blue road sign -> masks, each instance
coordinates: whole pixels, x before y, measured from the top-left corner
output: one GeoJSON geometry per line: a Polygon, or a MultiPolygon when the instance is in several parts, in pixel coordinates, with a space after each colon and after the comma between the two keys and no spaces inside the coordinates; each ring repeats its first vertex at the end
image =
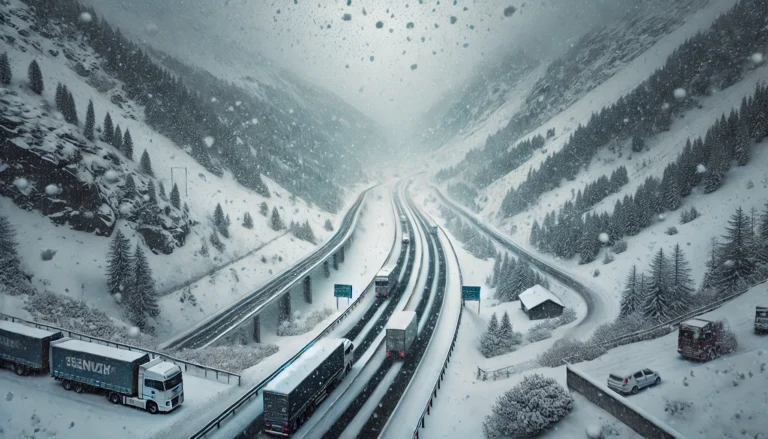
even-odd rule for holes
{"type": "Polygon", "coordinates": [[[480,295],[481,287],[477,286],[462,286],[462,299],[467,300],[480,301],[480,295]]]}
{"type": "Polygon", "coordinates": [[[352,285],[336,284],[334,286],[334,296],[337,297],[348,298],[352,298],[352,285]]]}

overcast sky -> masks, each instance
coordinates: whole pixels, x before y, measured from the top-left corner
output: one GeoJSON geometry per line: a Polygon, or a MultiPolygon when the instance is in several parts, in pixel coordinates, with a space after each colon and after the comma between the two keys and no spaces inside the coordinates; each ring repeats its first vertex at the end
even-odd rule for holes
{"type": "Polygon", "coordinates": [[[402,132],[414,125],[440,94],[454,92],[475,68],[480,68],[500,52],[516,44],[534,47],[533,52],[543,57],[562,51],[572,42],[572,38],[593,24],[623,9],[620,5],[628,0],[544,0],[504,2],[496,0],[422,0],[368,0],[104,0],[90,0],[112,22],[121,14],[136,22],[134,28],[150,31],[162,38],[164,33],[185,32],[189,38],[175,41],[175,45],[186,45],[179,52],[191,54],[205,46],[217,51],[217,41],[235,44],[244,50],[258,52],[284,67],[338,95],[392,131],[402,132]],[[505,17],[504,10],[514,5],[515,13],[505,17]]]}

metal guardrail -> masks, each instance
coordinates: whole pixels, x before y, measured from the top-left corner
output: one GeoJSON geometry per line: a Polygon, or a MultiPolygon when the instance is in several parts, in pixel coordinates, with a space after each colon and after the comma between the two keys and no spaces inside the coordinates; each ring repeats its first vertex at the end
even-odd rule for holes
{"type": "Polygon", "coordinates": [[[52,331],[60,331],[71,338],[118,348],[130,351],[134,351],[147,353],[153,358],[161,358],[166,361],[179,365],[184,366],[184,372],[188,371],[190,367],[198,371],[202,371],[205,378],[210,379],[214,377],[216,381],[221,382],[219,377],[226,377],[228,385],[232,379],[237,377],[237,385],[241,386],[241,375],[231,372],[226,371],[179,359],[167,354],[118,342],[116,342],[84,334],[47,324],[27,320],[1,313],[0,318],[14,322],[18,322],[41,329],[52,331]]]}
{"type": "MultiPolygon", "coordinates": [[[[258,393],[262,389],[279,374],[294,362],[305,352],[320,339],[325,336],[331,331],[356,308],[372,285],[374,281],[372,280],[363,291],[350,305],[346,310],[298,352],[267,377],[246,392],[243,396],[233,403],[202,428],[190,437],[190,439],[198,439],[203,438],[216,429],[220,428],[222,422],[231,416],[234,416],[241,407],[252,400],[258,393]]],[[[395,243],[398,237],[396,232],[393,238],[393,243],[388,256],[384,264],[391,258],[395,243]]],[[[395,220],[399,221],[395,209],[392,210],[395,212],[395,220]]]]}
{"type": "MultiPolygon", "coordinates": [[[[439,375],[432,390],[428,401],[424,409],[414,430],[412,437],[414,439],[418,439],[419,435],[419,429],[425,428],[425,418],[430,415],[434,400],[437,396],[437,392],[441,387],[441,383],[445,376],[446,370],[450,361],[451,356],[454,351],[462,318],[464,306],[460,306],[460,311],[458,316],[450,349],[447,355],[439,375]]],[[[457,262],[458,260],[456,252],[452,242],[442,228],[438,226],[441,232],[446,236],[446,240],[448,241],[457,262]]],[[[463,285],[463,276],[460,264],[459,267],[460,285],[463,285]]]]}

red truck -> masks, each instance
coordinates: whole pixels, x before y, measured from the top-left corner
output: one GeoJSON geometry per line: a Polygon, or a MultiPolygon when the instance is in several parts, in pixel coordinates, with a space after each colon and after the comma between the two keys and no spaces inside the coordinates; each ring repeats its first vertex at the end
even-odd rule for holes
{"type": "Polygon", "coordinates": [[[711,321],[699,318],[694,318],[681,323],[679,327],[678,344],[678,352],[685,358],[697,360],[712,360],[735,349],[736,345],[735,335],[727,330],[724,321],[711,321]]]}

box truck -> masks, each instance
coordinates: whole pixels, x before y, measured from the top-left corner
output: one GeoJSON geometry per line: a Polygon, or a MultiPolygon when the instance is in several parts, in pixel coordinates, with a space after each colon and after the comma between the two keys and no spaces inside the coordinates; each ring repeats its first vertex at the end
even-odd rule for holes
{"type": "Polygon", "coordinates": [[[63,337],[62,332],[44,330],[5,320],[0,320],[0,367],[12,367],[17,374],[23,376],[31,372],[44,373],[49,373],[49,351],[50,343],[63,337]]]}
{"type": "Polygon", "coordinates": [[[402,311],[393,313],[386,327],[386,354],[388,358],[393,357],[405,358],[406,353],[416,338],[417,332],[417,324],[416,313],[412,311],[402,311]]]}
{"type": "Polygon", "coordinates": [[[288,437],[298,430],[312,414],[315,409],[342,380],[351,369],[354,346],[350,339],[320,339],[264,388],[263,395],[264,433],[288,437]]]}
{"type": "Polygon", "coordinates": [[[182,373],[179,366],[158,358],[152,360],[147,353],[132,351],[66,338],[50,342],[50,373],[67,390],[73,390],[79,393],[86,391],[104,391],[110,402],[141,408],[153,414],[160,412],[169,412],[181,405],[184,399],[182,373]]]}
{"type": "Polygon", "coordinates": [[[381,269],[376,275],[374,279],[375,297],[388,297],[393,292],[397,278],[396,261],[395,261],[381,269]]]}

